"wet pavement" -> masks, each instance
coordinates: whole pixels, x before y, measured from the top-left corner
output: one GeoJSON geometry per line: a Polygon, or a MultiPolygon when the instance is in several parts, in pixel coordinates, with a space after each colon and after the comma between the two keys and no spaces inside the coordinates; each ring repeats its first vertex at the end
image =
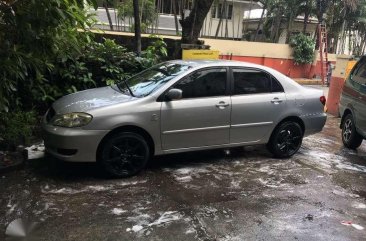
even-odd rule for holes
{"type": "Polygon", "coordinates": [[[147,169],[135,177],[124,179],[106,179],[99,175],[97,168],[94,164],[62,164],[51,162],[48,158],[35,160],[29,163],[24,170],[13,172],[0,176],[0,240],[8,239],[5,235],[5,230],[9,223],[18,218],[37,223],[27,240],[225,240],[366,240],[366,146],[365,142],[356,152],[345,148],[341,145],[339,119],[329,117],[323,132],[316,135],[305,138],[300,152],[290,159],[283,160],[273,159],[263,146],[230,149],[230,155],[222,150],[218,150],[171,155],[154,158],[147,169]]]}

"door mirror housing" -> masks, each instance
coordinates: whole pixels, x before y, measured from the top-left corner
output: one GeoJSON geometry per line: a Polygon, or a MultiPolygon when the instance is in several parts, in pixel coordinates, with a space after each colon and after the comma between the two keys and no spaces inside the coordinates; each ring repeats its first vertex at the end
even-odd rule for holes
{"type": "Polygon", "coordinates": [[[165,95],[168,100],[178,100],[182,98],[182,90],[178,89],[173,89],[175,88],[171,89],[165,94],[167,95],[165,95]]]}

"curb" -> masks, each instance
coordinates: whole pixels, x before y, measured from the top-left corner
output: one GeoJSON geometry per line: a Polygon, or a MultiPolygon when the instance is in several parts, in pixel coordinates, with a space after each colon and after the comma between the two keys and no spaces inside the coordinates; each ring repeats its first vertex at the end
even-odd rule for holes
{"type": "Polygon", "coordinates": [[[322,85],[322,81],[320,80],[315,80],[299,79],[295,79],[293,80],[299,84],[304,85],[322,85]]]}

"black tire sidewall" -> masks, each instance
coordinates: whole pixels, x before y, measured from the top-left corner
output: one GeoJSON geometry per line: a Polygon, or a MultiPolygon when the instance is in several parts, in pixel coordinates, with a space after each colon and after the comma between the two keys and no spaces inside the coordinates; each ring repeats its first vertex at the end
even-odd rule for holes
{"type": "Polygon", "coordinates": [[[346,146],[348,148],[355,149],[360,146],[362,142],[362,138],[357,132],[355,123],[352,114],[348,114],[345,118],[343,122],[342,131],[342,141],[345,147],[346,146]],[[351,120],[352,125],[350,138],[349,141],[346,141],[343,136],[345,128],[345,123],[348,121],[346,120],[351,120]]]}
{"type": "Polygon", "coordinates": [[[300,125],[296,122],[291,121],[288,121],[281,123],[275,130],[270,139],[270,141],[267,145],[268,148],[271,153],[277,158],[288,158],[292,156],[297,153],[300,148],[302,144],[303,136],[304,134],[302,129],[300,125]],[[284,153],[279,150],[277,146],[277,142],[279,137],[279,133],[283,130],[290,125],[293,126],[295,126],[301,134],[301,138],[300,142],[298,146],[294,152],[290,154],[288,153],[284,153]]]}
{"type": "Polygon", "coordinates": [[[150,155],[150,149],[144,137],[136,133],[130,132],[123,132],[110,136],[103,145],[98,156],[98,162],[103,169],[106,174],[111,177],[122,178],[133,176],[140,172],[142,170],[143,170],[147,163],[149,159],[150,155]],[[139,169],[133,172],[128,172],[130,173],[126,174],[119,173],[114,170],[110,168],[105,164],[104,155],[108,150],[112,144],[114,140],[121,138],[125,138],[123,137],[130,138],[134,138],[142,143],[146,152],[146,157],[143,161],[143,163],[139,169]]]}

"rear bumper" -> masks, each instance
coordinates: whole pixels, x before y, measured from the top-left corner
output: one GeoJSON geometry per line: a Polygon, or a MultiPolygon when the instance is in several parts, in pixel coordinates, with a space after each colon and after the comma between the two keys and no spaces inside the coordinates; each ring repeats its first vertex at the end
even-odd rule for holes
{"type": "Polygon", "coordinates": [[[108,131],[104,130],[85,130],[77,128],[66,128],[58,127],[50,125],[43,123],[42,127],[43,131],[43,136],[46,149],[46,152],[57,158],[65,161],[76,162],[96,162],[96,154],[97,148],[102,138],[106,135],[108,131]]]}
{"type": "Polygon", "coordinates": [[[304,136],[305,136],[321,132],[326,122],[327,116],[327,114],[325,113],[319,113],[312,115],[302,116],[301,119],[303,120],[305,127],[305,131],[304,136]]]}

